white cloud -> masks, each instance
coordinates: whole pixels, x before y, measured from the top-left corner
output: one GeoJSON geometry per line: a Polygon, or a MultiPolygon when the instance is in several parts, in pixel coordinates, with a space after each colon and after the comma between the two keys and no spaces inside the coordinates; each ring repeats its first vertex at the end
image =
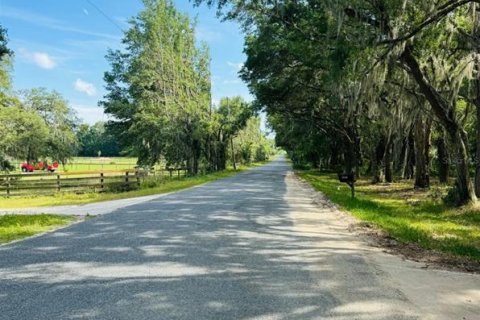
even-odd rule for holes
{"type": "Polygon", "coordinates": [[[52,69],[56,67],[57,63],[54,58],[50,56],[50,55],[44,52],[31,52],[21,47],[18,51],[23,58],[29,62],[36,64],[39,67],[45,69],[52,69]]]}
{"type": "Polygon", "coordinates": [[[47,53],[41,52],[33,52],[31,56],[32,61],[38,66],[44,69],[52,69],[57,65],[53,58],[48,55],[47,53]]]}
{"type": "Polygon", "coordinates": [[[96,95],[96,91],[97,93],[95,86],[91,83],[85,81],[79,78],[75,81],[74,86],[75,90],[82,92],[88,95],[88,96],[92,96],[96,95]]]}
{"type": "Polygon", "coordinates": [[[83,122],[87,123],[91,125],[96,123],[97,122],[102,121],[106,121],[110,118],[104,114],[104,112],[103,108],[94,106],[83,105],[79,104],[75,104],[71,106],[75,109],[78,115],[83,121],[83,122]]]}
{"type": "Polygon", "coordinates": [[[241,70],[243,66],[243,63],[238,63],[227,61],[227,63],[230,67],[234,68],[237,72],[241,70]]]}

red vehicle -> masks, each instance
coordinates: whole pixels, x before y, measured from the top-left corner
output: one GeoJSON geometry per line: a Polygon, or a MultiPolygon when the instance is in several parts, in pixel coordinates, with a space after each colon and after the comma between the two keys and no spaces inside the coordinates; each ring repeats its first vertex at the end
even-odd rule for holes
{"type": "Polygon", "coordinates": [[[25,163],[21,165],[21,168],[22,172],[32,172],[36,170],[41,170],[45,171],[54,172],[58,169],[59,165],[57,161],[52,164],[50,164],[42,162],[40,162],[33,164],[25,163]]]}

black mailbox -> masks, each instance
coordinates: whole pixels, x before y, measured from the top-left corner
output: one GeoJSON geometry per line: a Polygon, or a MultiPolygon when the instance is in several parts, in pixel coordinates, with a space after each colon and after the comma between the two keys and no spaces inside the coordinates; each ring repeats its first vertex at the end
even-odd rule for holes
{"type": "Polygon", "coordinates": [[[343,174],[338,174],[339,181],[343,183],[351,183],[355,182],[355,175],[352,173],[349,174],[345,173],[341,173],[343,174]]]}
{"type": "Polygon", "coordinates": [[[355,184],[356,180],[355,175],[354,173],[340,173],[342,174],[338,174],[339,181],[343,183],[345,183],[349,185],[351,189],[352,197],[353,199],[355,196],[355,184]]]}

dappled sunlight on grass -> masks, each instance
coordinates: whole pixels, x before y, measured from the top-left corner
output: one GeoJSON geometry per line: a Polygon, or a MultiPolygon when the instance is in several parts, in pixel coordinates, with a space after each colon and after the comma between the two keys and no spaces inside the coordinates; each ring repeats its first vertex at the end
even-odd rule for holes
{"type": "MultiPolygon", "coordinates": [[[[305,171],[297,173],[309,182],[318,190],[323,192],[334,202],[340,205],[346,210],[359,219],[369,222],[386,231],[393,237],[402,242],[414,242],[427,249],[434,249],[450,253],[467,256],[480,260],[480,208],[472,207],[459,209],[446,207],[441,201],[437,201],[431,198],[429,191],[425,190],[415,190],[410,182],[403,181],[399,183],[371,185],[367,180],[360,180],[357,186],[357,199],[351,199],[349,187],[339,183],[334,175],[324,174],[314,171],[305,171]]],[[[442,186],[434,188],[447,188],[442,186]]]]}

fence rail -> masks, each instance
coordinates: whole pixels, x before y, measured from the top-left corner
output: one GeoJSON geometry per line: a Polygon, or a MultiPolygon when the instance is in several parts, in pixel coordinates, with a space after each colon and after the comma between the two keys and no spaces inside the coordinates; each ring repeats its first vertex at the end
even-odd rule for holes
{"type": "Polygon", "coordinates": [[[39,195],[52,194],[58,192],[104,192],[108,190],[117,191],[126,191],[138,188],[142,180],[149,176],[160,178],[171,179],[183,177],[187,175],[186,169],[181,168],[168,168],[166,169],[150,171],[137,169],[138,170],[131,170],[113,171],[109,170],[103,171],[90,171],[59,173],[28,173],[0,174],[0,196],[18,196],[39,195]]]}

